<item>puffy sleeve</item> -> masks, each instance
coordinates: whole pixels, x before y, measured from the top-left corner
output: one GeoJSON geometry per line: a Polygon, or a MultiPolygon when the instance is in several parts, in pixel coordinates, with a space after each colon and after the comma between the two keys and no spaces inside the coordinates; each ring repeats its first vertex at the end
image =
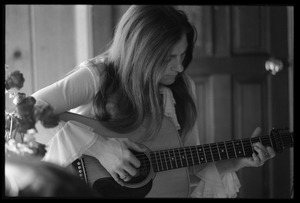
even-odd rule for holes
{"type": "Polygon", "coordinates": [[[97,85],[96,77],[92,71],[93,69],[82,64],[79,68],[72,72],[62,79],[46,87],[39,90],[32,95],[37,101],[37,106],[40,102],[44,102],[50,104],[54,109],[54,113],[59,114],[79,106],[86,104],[90,102],[94,96],[96,91],[97,85]]]}
{"type": "Polygon", "coordinates": [[[89,126],[84,125],[75,121],[69,121],[67,122],[61,122],[61,123],[56,132],[54,137],[47,142],[47,152],[43,158],[43,161],[49,162],[65,167],[71,164],[75,160],[83,154],[87,154],[88,150],[96,141],[98,137],[89,126]]]}
{"type": "MultiPolygon", "coordinates": [[[[240,184],[238,177],[234,171],[222,171],[222,168],[217,168],[217,165],[214,163],[207,163],[209,164],[204,164],[196,166],[190,168],[190,172],[191,178],[192,176],[191,180],[196,180],[195,186],[191,192],[190,196],[194,198],[233,198],[237,197],[237,193],[239,192],[240,184]]],[[[197,122],[190,133],[185,136],[184,141],[184,145],[189,146],[195,145],[199,145],[200,143],[198,132],[197,122]]],[[[191,88],[195,99],[196,97],[196,88],[194,83],[191,78],[187,77],[191,88]]],[[[230,162],[227,163],[230,164],[230,162]]]]}
{"type": "MultiPolygon", "coordinates": [[[[81,114],[89,116],[92,108],[92,100],[97,91],[99,83],[99,73],[97,74],[95,68],[89,67],[83,63],[75,70],[62,79],[49,86],[46,87],[36,92],[32,95],[37,101],[36,105],[45,104],[50,104],[54,109],[54,113],[58,114],[75,109],[81,108],[85,110],[81,114]]],[[[76,159],[92,145],[96,142],[98,136],[87,126],[73,121],[63,122],[65,121],[60,121],[59,125],[54,128],[45,129],[38,121],[36,127],[37,129],[36,140],[41,143],[46,144],[47,148],[47,152],[43,159],[44,161],[48,161],[62,166],[66,166],[76,159]]]]}
{"type": "Polygon", "coordinates": [[[200,170],[198,172],[197,167],[194,167],[194,173],[200,180],[194,189],[191,194],[191,197],[196,198],[233,198],[237,197],[237,193],[239,192],[240,184],[239,180],[235,172],[229,172],[222,175],[221,174],[214,163],[209,163],[211,164],[206,164],[206,166],[200,170]]]}

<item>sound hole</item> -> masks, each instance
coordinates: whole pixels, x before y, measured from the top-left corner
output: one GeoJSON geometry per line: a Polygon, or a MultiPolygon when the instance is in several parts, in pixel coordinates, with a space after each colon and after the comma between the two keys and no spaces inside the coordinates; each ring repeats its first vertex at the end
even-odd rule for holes
{"type": "Polygon", "coordinates": [[[132,177],[132,178],[129,182],[128,180],[128,184],[136,184],[141,182],[147,179],[148,175],[149,177],[151,167],[150,166],[150,162],[146,154],[144,153],[133,151],[132,152],[140,161],[141,165],[138,169],[137,167],[137,172],[136,176],[132,177]]]}
{"type": "Polygon", "coordinates": [[[113,178],[105,178],[99,179],[95,181],[92,188],[97,193],[102,197],[109,198],[142,198],[146,196],[148,194],[152,187],[152,180],[150,179],[141,186],[139,187],[135,185],[142,183],[144,181],[146,181],[151,172],[150,162],[146,154],[134,151],[131,152],[140,160],[141,165],[138,169],[137,167],[137,172],[136,176],[132,177],[130,181],[126,182],[127,186],[122,186],[117,183],[113,178]]]}

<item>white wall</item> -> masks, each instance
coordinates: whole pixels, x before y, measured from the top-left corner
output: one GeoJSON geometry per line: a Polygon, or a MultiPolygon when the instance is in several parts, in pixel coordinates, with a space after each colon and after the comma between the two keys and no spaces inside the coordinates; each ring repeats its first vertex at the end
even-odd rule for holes
{"type": "Polygon", "coordinates": [[[24,88],[20,90],[27,94],[31,94],[35,91],[56,81],[62,77],[80,62],[92,56],[91,39],[91,6],[87,5],[6,5],[5,42],[5,63],[13,70],[19,70],[24,74],[25,80],[24,88]]]}

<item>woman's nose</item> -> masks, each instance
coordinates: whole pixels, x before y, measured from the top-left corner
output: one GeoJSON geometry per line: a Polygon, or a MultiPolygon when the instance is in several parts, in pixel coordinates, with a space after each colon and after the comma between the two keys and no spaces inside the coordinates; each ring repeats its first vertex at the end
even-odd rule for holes
{"type": "Polygon", "coordinates": [[[176,64],[175,66],[174,64],[175,68],[174,66],[175,71],[180,72],[181,72],[185,69],[184,68],[182,64],[182,62],[180,59],[176,64]]]}

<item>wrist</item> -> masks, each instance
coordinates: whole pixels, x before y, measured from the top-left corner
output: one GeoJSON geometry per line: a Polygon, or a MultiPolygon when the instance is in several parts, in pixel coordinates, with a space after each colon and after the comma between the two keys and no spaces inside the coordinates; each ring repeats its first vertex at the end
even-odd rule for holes
{"type": "Polygon", "coordinates": [[[242,168],[244,167],[241,160],[243,159],[241,158],[237,158],[239,159],[232,159],[216,162],[216,166],[220,174],[223,175],[227,173],[236,172],[242,168]]]}
{"type": "Polygon", "coordinates": [[[243,158],[237,158],[239,159],[234,159],[232,164],[235,171],[237,171],[245,167],[245,165],[243,163],[243,158]]]}

